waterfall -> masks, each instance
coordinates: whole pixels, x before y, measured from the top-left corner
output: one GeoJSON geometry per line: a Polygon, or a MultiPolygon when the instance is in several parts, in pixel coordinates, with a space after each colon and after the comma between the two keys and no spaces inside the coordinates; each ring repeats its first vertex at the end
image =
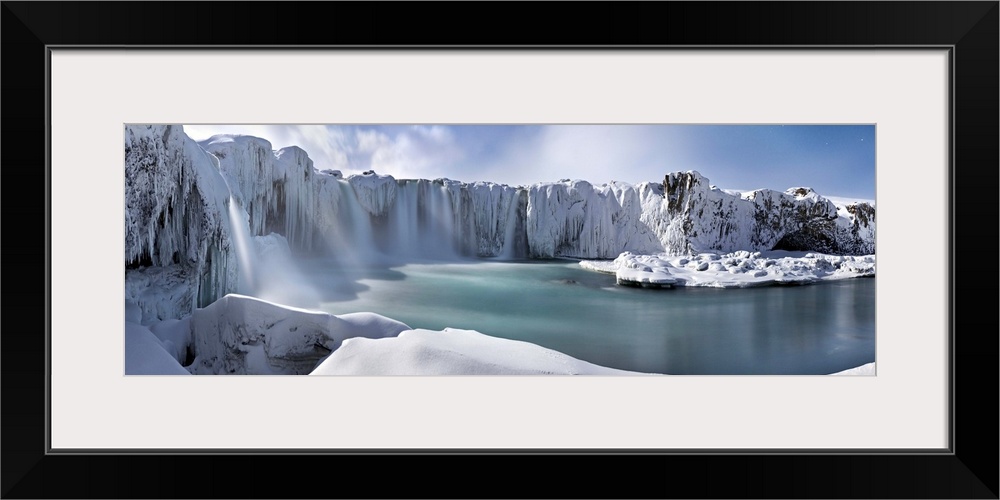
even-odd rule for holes
{"type": "MultiPolygon", "coordinates": [[[[255,250],[250,238],[249,215],[238,203],[226,175],[220,171],[221,177],[229,193],[227,204],[230,230],[237,255],[240,279],[238,289],[239,293],[254,294],[257,285],[254,276],[255,268],[254,264],[255,256],[255,250]]],[[[219,160],[213,156],[216,162],[217,168],[219,168],[219,160]]]]}
{"type": "Polygon", "coordinates": [[[459,239],[454,227],[454,214],[452,209],[451,192],[442,184],[434,190],[433,216],[436,220],[439,230],[440,244],[442,249],[451,256],[457,256],[456,249],[456,244],[459,239]]]}
{"type": "Polygon", "coordinates": [[[462,253],[461,243],[463,240],[460,227],[456,228],[455,219],[461,220],[460,214],[456,214],[455,207],[462,206],[452,199],[453,194],[446,186],[435,181],[421,180],[399,180],[394,203],[386,216],[387,220],[381,221],[377,229],[380,245],[385,253],[405,258],[455,259],[462,253]]]}
{"type": "Polygon", "coordinates": [[[502,251],[500,257],[506,260],[513,260],[516,256],[515,249],[516,245],[515,238],[518,221],[517,219],[519,199],[515,191],[514,196],[510,197],[509,205],[506,216],[505,231],[502,251]]]}
{"type": "Polygon", "coordinates": [[[394,227],[389,238],[383,239],[386,252],[402,256],[411,254],[419,240],[418,222],[417,181],[400,180],[395,202],[390,213],[389,225],[394,227]]]}
{"type": "Polygon", "coordinates": [[[349,223],[348,231],[342,231],[341,237],[350,239],[348,244],[353,246],[350,251],[355,259],[363,255],[372,255],[375,251],[375,244],[371,217],[361,206],[354,191],[346,181],[338,180],[337,182],[341,191],[341,203],[346,206],[349,223]]]}
{"type": "Polygon", "coordinates": [[[254,277],[254,266],[253,262],[255,252],[249,236],[249,219],[242,216],[247,213],[239,205],[235,198],[231,194],[228,200],[228,212],[233,239],[236,246],[237,257],[239,262],[240,280],[240,285],[239,289],[241,293],[251,294],[257,289],[254,277]]]}

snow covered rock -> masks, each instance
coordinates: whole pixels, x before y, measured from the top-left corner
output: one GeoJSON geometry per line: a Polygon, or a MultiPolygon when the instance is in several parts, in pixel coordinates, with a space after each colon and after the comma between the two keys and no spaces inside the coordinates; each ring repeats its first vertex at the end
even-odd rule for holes
{"type": "Polygon", "coordinates": [[[305,374],[310,372],[322,358],[339,347],[345,339],[359,336],[377,338],[392,336],[409,329],[405,324],[369,313],[339,317],[325,313],[284,306],[248,296],[229,294],[208,306],[194,311],[190,322],[196,358],[189,369],[195,374],[305,374]]]}
{"type": "Polygon", "coordinates": [[[534,344],[489,336],[475,331],[447,328],[442,331],[418,330],[405,331],[392,338],[374,339],[356,338],[345,341],[342,346],[312,371],[311,375],[581,375],[639,375],[643,374],[598,366],[534,344]]]}
{"type": "Polygon", "coordinates": [[[673,267],[668,261],[655,257],[650,256],[641,260],[630,252],[623,252],[614,262],[615,267],[616,281],[618,285],[654,288],[672,287],[677,281],[670,273],[669,268],[673,267]]]}
{"type": "Polygon", "coordinates": [[[875,256],[843,256],[806,252],[792,252],[780,251],[754,252],[740,251],[721,255],[706,253],[686,257],[670,255],[666,253],[647,255],[625,252],[613,261],[596,261],[584,260],[580,262],[582,268],[599,272],[616,274],[619,284],[630,285],[654,284],[658,278],[672,286],[696,286],[722,288],[741,288],[776,285],[806,284],[824,280],[832,280],[875,276],[875,256]]]}
{"type": "Polygon", "coordinates": [[[837,217],[837,210],[833,203],[819,196],[809,188],[792,188],[783,193],[767,189],[756,190],[737,196],[713,187],[706,178],[696,171],[669,173],[663,182],[664,204],[655,223],[666,252],[674,255],[693,254],[708,251],[732,252],[738,250],[762,251],[772,249],[786,235],[800,230],[811,221],[834,221],[837,217]]]}

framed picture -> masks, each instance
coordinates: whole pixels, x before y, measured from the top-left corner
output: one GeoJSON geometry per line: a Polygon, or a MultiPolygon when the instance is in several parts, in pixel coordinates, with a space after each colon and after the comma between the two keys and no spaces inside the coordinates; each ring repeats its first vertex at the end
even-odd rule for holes
{"type": "MultiPolygon", "coordinates": [[[[574,47],[542,42],[523,48],[492,37],[501,31],[455,32],[454,45],[440,45],[433,24],[407,28],[416,14],[470,14],[483,7],[333,4],[334,17],[321,16],[318,4],[189,7],[183,4],[4,3],[7,73],[25,76],[5,86],[8,98],[23,90],[39,95],[34,113],[6,112],[5,138],[4,165],[32,165],[9,174],[9,183],[31,173],[46,186],[43,249],[46,305],[37,335],[4,336],[4,454],[24,459],[4,460],[3,496],[213,496],[221,490],[192,488],[187,476],[164,480],[164,470],[211,468],[222,476],[271,463],[312,468],[329,460],[342,473],[381,464],[400,470],[419,460],[452,460],[478,467],[471,455],[489,455],[510,465],[549,459],[580,464],[573,476],[598,477],[603,467],[677,467],[682,479],[637,481],[636,490],[610,479],[572,485],[568,477],[528,496],[845,497],[916,496],[997,498],[996,432],[974,422],[996,422],[996,400],[972,396],[957,383],[975,379],[978,393],[995,394],[996,319],[958,299],[996,291],[964,277],[958,264],[995,236],[993,225],[970,226],[995,209],[997,169],[997,3],[654,4],[611,9],[628,26],[612,47],[584,31],[563,35],[574,47]],[[862,377],[779,376],[544,377],[130,377],[122,370],[122,127],[131,124],[621,124],[872,125],[877,154],[875,197],[879,209],[876,374],[862,377]],[[365,28],[323,39],[327,20],[340,27],[355,18],[386,20],[387,37],[375,41],[365,28]],[[268,30],[235,29],[234,19],[264,23],[268,30]],[[75,476],[87,460],[87,479],[50,481],[58,475],[75,476]],[[695,34],[691,19],[719,19],[695,34]],[[195,26],[189,39],[178,39],[178,25],[195,26]],[[663,32],[647,41],[637,34],[663,32]]],[[[338,496],[455,495],[445,486],[400,484],[346,486],[338,496]]],[[[299,484],[226,483],[226,496],[305,496],[299,484]]],[[[551,23],[511,10],[497,16],[541,35],[551,23]]],[[[513,481],[490,490],[485,496],[524,496],[523,483],[513,481]]],[[[578,14],[608,23],[608,10],[583,4],[578,14]]],[[[37,234],[41,223],[27,217],[7,230],[37,234]]],[[[29,310],[28,298],[15,297],[7,306],[29,310]]],[[[480,470],[464,472],[485,479],[494,474],[480,470]]],[[[41,205],[35,196],[14,207],[41,205]]]]}

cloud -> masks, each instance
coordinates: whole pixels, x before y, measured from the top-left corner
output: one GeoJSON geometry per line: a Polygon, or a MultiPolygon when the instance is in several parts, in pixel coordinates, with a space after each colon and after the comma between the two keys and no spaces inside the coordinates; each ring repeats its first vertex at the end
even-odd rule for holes
{"type": "Polygon", "coordinates": [[[346,170],[351,168],[348,150],[350,143],[350,138],[340,130],[323,125],[298,125],[288,127],[288,144],[281,146],[297,145],[307,152],[313,160],[315,167],[321,169],[331,169],[346,170]]]}
{"type": "Polygon", "coordinates": [[[399,131],[394,136],[375,130],[356,130],[354,134],[357,147],[356,158],[361,162],[368,154],[368,165],[379,173],[390,174],[398,178],[434,178],[443,176],[454,171],[455,165],[466,157],[465,153],[455,140],[455,136],[449,129],[439,126],[412,126],[399,131]]]}
{"type": "Polygon", "coordinates": [[[661,180],[667,171],[673,142],[670,136],[645,127],[614,125],[556,125],[543,127],[534,127],[530,136],[520,136],[506,144],[504,151],[491,161],[486,171],[490,179],[511,184],[529,184],[552,181],[564,178],[588,180],[598,184],[616,180],[632,183],[661,180]]]}

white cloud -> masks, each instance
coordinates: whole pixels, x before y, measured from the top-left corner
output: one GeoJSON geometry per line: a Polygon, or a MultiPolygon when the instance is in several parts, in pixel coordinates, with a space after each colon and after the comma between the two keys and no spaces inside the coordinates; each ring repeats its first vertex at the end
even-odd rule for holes
{"type": "Polygon", "coordinates": [[[615,125],[596,125],[578,126],[559,125],[539,128],[535,135],[510,142],[484,173],[489,179],[510,184],[529,184],[552,181],[564,178],[583,179],[599,184],[614,180],[635,183],[660,180],[668,170],[669,159],[664,151],[669,151],[673,143],[669,137],[647,128],[615,125]]]}
{"type": "Polygon", "coordinates": [[[435,126],[430,127],[414,126],[401,131],[392,137],[380,132],[360,130],[356,133],[359,150],[371,152],[370,165],[376,172],[390,174],[398,178],[433,178],[445,176],[454,171],[453,167],[466,156],[461,147],[456,143],[454,135],[445,127],[435,126]]]}

